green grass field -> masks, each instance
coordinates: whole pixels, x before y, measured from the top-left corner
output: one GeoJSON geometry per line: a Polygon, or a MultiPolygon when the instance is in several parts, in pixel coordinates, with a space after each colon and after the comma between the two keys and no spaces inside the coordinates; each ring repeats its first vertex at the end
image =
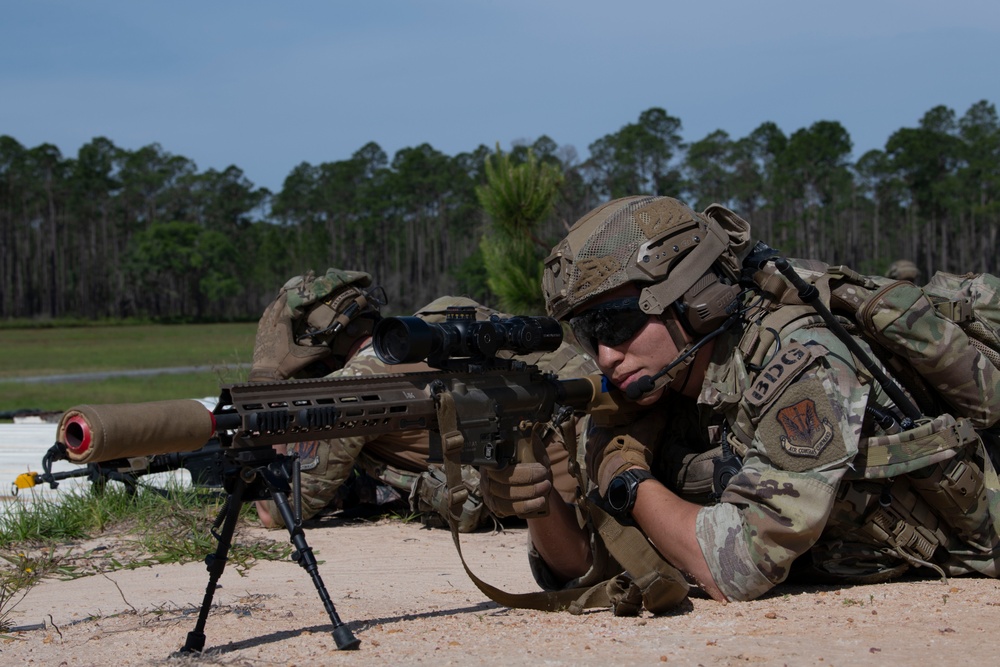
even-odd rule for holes
{"type": "Polygon", "coordinates": [[[0,329],[0,412],[23,409],[60,410],[82,403],[111,403],[216,396],[220,383],[244,381],[252,355],[256,323],[212,324],[106,326],[24,329],[0,329]],[[16,382],[17,378],[125,370],[183,367],[202,366],[211,369],[192,373],[51,382],[16,382]]]}

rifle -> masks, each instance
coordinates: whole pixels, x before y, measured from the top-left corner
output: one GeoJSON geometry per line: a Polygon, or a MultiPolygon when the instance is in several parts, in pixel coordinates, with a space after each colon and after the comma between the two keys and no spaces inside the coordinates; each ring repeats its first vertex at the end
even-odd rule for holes
{"type": "Polygon", "coordinates": [[[272,498],[296,548],[292,557],[309,573],[332,622],[337,649],[356,649],[360,642],[338,616],[303,533],[300,507],[298,458],[277,453],[272,446],[308,440],[382,434],[396,431],[423,430],[431,432],[431,460],[445,461],[452,508],[460,508],[466,497],[459,469],[460,463],[501,468],[516,462],[532,460],[532,437],[537,437],[536,429],[563,422],[573,411],[612,411],[617,409],[600,376],[560,380],[515,356],[556,350],[562,342],[562,327],[550,317],[518,317],[476,322],[474,309],[449,309],[445,323],[434,325],[414,316],[381,319],[373,334],[374,349],[384,363],[395,364],[424,360],[438,371],[223,385],[217,406],[210,412],[197,401],[161,401],[152,403],[78,406],[65,412],[56,432],[71,460],[86,463],[160,452],[190,451],[202,446],[209,437],[218,437],[228,462],[223,483],[229,497],[215,524],[218,549],[208,559],[209,581],[196,627],[189,634],[182,652],[202,651],[205,640],[204,629],[216,584],[223,571],[241,502],[272,498]]]}
{"type": "Polygon", "coordinates": [[[225,461],[222,445],[218,438],[213,437],[202,448],[189,452],[160,454],[135,458],[127,458],[90,463],[74,470],[52,472],[52,465],[58,461],[69,461],[68,450],[63,443],[57,442],[42,456],[42,473],[28,472],[20,474],[13,483],[12,493],[16,497],[20,490],[34,487],[40,484],[48,484],[51,489],[56,489],[62,480],[85,476],[99,493],[110,480],[122,483],[130,494],[136,492],[141,476],[185,469],[190,473],[193,486],[220,489],[223,484],[223,468],[225,461]]]}

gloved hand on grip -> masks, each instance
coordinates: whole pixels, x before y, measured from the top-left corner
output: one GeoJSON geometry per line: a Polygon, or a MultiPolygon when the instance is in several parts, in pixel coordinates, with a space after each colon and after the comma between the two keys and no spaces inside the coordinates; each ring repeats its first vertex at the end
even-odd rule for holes
{"type": "Polygon", "coordinates": [[[265,310],[258,324],[252,363],[248,378],[249,382],[263,382],[288,379],[309,366],[331,355],[331,349],[326,345],[300,345],[295,342],[293,329],[292,314],[287,304],[288,291],[282,290],[278,297],[265,310]]]}
{"type": "Polygon", "coordinates": [[[500,518],[513,516],[524,518],[544,515],[548,510],[548,498],[553,486],[550,464],[543,441],[535,428],[530,435],[534,461],[522,461],[501,469],[481,467],[480,491],[484,503],[494,515],[500,518]]]}

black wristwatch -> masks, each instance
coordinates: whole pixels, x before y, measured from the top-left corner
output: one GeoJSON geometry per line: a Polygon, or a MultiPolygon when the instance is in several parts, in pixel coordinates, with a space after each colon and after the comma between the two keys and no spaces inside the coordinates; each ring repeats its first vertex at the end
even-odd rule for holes
{"type": "Polygon", "coordinates": [[[650,471],[638,468],[623,471],[614,477],[609,484],[605,497],[606,505],[610,514],[618,520],[628,520],[635,503],[639,484],[646,480],[655,478],[650,471]]]}

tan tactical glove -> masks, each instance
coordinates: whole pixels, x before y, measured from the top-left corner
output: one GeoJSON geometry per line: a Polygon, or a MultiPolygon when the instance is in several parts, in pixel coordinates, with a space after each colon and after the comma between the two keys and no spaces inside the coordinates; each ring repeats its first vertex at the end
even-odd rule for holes
{"type": "Polygon", "coordinates": [[[249,382],[263,382],[288,379],[308,366],[331,355],[331,349],[326,345],[300,345],[295,342],[291,314],[287,301],[288,293],[283,290],[275,301],[268,306],[259,322],[256,335],[252,366],[248,378],[249,382]]]}
{"type": "Polygon", "coordinates": [[[592,478],[597,482],[601,496],[605,495],[611,480],[617,475],[627,469],[634,467],[650,470],[663,424],[657,415],[648,413],[628,425],[597,429],[591,432],[587,445],[587,466],[592,478]]]}
{"type": "Polygon", "coordinates": [[[548,497],[552,487],[552,474],[545,446],[536,427],[531,435],[534,462],[520,462],[499,470],[485,467],[481,468],[480,490],[484,503],[494,515],[500,518],[514,516],[524,518],[544,515],[548,510],[548,497]]]}

